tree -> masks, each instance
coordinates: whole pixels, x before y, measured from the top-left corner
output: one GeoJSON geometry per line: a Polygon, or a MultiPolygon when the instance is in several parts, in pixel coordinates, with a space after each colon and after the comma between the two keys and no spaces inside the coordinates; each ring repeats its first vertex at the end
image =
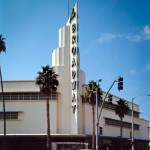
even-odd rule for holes
{"type": "Polygon", "coordinates": [[[45,94],[46,98],[46,104],[47,120],[47,150],[50,150],[51,149],[50,130],[50,122],[49,101],[50,94],[52,97],[52,93],[55,93],[57,90],[59,83],[59,81],[57,79],[58,75],[54,72],[53,68],[47,65],[48,66],[42,67],[42,71],[38,72],[38,77],[36,79],[36,83],[39,87],[41,92],[44,94],[45,94]]]}
{"type": "MultiPolygon", "coordinates": [[[[101,91],[97,89],[99,89],[99,85],[95,84],[97,83],[93,81],[89,81],[89,84],[85,86],[85,91],[84,96],[83,98],[85,102],[89,103],[92,107],[92,116],[93,120],[92,122],[93,126],[92,141],[92,150],[95,150],[95,111],[96,99],[96,95],[97,91],[101,91]]],[[[98,93],[99,98],[100,97],[100,93],[98,93]]]]}
{"type": "MultiPolygon", "coordinates": [[[[2,78],[1,65],[0,67],[0,73],[1,87],[2,93],[3,107],[3,112],[4,126],[4,138],[3,149],[5,150],[6,148],[6,119],[5,115],[6,117],[5,110],[5,103],[3,89],[3,83],[2,78]]],[[[3,35],[0,35],[0,54],[2,52],[6,52],[6,48],[5,41],[4,40],[6,39],[1,36],[3,35]]]]}
{"type": "Polygon", "coordinates": [[[3,35],[0,35],[0,54],[2,52],[6,52],[6,46],[4,40],[6,39],[1,36],[3,35]]]}
{"type": "Polygon", "coordinates": [[[119,116],[120,120],[120,149],[122,150],[122,127],[123,123],[122,125],[124,116],[129,110],[129,107],[125,100],[121,99],[117,101],[117,105],[115,107],[115,113],[119,116]]]}

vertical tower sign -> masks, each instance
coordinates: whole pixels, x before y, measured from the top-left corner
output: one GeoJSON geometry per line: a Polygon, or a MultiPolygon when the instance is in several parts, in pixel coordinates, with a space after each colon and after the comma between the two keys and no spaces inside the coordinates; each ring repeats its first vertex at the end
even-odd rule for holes
{"type": "Polygon", "coordinates": [[[79,56],[78,39],[78,12],[77,3],[73,9],[72,8],[72,13],[71,13],[69,21],[70,25],[70,52],[71,60],[70,58],[71,63],[70,61],[71,66],[69,67],[71,67],[70,72],[71,70],[71,79],[72,89],[71,93],[72,97],[71,102],[72,100],[72,111],[75,115],[78,107],[79,107],[78,105],[79,95],[78,91],[79,85],[79,59],[77,58],[79,58],[78,54],[79,56]]]}

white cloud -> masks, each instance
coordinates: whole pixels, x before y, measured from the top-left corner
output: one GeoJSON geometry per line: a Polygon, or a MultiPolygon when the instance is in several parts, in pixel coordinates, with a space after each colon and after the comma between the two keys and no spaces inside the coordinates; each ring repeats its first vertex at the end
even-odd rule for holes
{"type": "Polygon", "coordinates": [[[132,69],[128,71],[130,72],[128,73],[134,74],[137,72],[133,69],[132,69]]]}
{"type": "Polygon", "coordinates": [[[136,33],[126,33],[122,34],[118,33],[120,34],[108,33],[101,33],[99,38],[98,41],[98,42],[102,42],[100,43],[107,41],[109,41],[115,39],[124,39],[134,42],[138,42],[146,40],[150,40],[150,26],[147,25],[143,27],[142,30],[136,33]]]}
{"type": "Polygon", "coordinates": [[[101,42],[107,41],[112,39],[116,38],[116,35],[115,34],[107,33],[102,33],[99,38],[98,41],[101,42]]]}
{"type": "Polygon", "coordinates": [[[147,65],[146,68],[146,70],[150,70],[150,65],[147,65]]]}
{"type": "Polygon", "coordinates": [[[150,40],[150,26],[146,25],[145,27],[144,25],[143,35],[145,39],[146,40],[150,40]]]}
{"type": "Polygon", "coordinates": [[[141,40],[141,36],[137,34],[136,34],[129,33],[125,35],[125,38],[131,41],[135,42],[139,42],[141,40]]]}

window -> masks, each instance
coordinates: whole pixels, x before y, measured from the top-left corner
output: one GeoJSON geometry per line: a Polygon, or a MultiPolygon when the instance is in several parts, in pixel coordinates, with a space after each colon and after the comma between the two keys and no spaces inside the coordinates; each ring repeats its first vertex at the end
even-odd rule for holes
{"type": "MultiPolygon", "coordinates": [[[[24,93],[20,92],[21,93],[12,92],[14,93],[4,93],[4,99],[7,100],[46,100],[46,96],[44,94],[37,92],[28,93],[24,93]]],[[[57,94],[58,93],[52,93],[52,95],[50,95],[49,99],[52,100],[57,100],[58,99],[57,94]]],[[[0,102],[2,99],[2,95],[0,92],[0,102]]]]}
{"type": "Polygon", "coordinates": [[[31,93],[24,93],[24,100],[30,100],[31,99],[30,94],[31,93]]]}
{"type": "Polygon", "coordinates": [[[9,100],[11,99],[11,96],[9,92],[8,94],[4,94],[4,99],[9,100]]]}
{"type": "MultiPolygon", "coordinates": [[[[115,104],[110,104],[109,102],[105,101],[103,107],[107,109],[114,110],[115,110],[115,104]]],[[[135,111],[133,112],[134,116],[135,117],[139,118],[140,116],[139,117],[140,112],[135,111]]],[[[130,116],[132,115],[132,111],[130,109],[127,113],[127,115],[131,115],[130,116]]],[[[101,106],[102,102],[101,100],[99,103],[99,106],[101,106]]],[[[85,103],[84,100],[83,103],[85,103]]]]}
{"type": "Polygon", "coordinates": [[[31,93],[31,100],[38,100],[38,93],[31,93]]]}
{"type": "Polygon", "coordinates": [[[18,93],[11,93],[11,100],[18,100],[18,93]]]}
{"type": "MultiPolygon", "coordinates": [[[[5,114],[5,118],[8,120],[18,120],[18,112],[6,112],[5,114]]],[[[3,114],[5,113],[1,112],[0,113],[0,120],[3,120],[4,118],[3,114]]]]}
{"type": "MultiPolygon", "coordinates": [[[[121,121],[113,119],[107,118],[105,118],[105,124],[115,126],[119,126],[120,128],[121,121]]],[[[127,128],[131,129],[132,128],[132,124],[128,122],[124,122],[123,120],[123,125],[122,123],[123,128],[127,128]]],[[[139,130],[140,125],[134,124],[134,128],[135,130],[139,130]]]]}
{"type": "Polygon", "coordinates": [[[39,100],[46,100],[46,96],[44,94],[40,93],[39,96],[39,100]]]}
{"type": "Polygon", "coordinates": [[[19,97],[19,100],[24,100],[24,93],[18,93],[19,97]]]}

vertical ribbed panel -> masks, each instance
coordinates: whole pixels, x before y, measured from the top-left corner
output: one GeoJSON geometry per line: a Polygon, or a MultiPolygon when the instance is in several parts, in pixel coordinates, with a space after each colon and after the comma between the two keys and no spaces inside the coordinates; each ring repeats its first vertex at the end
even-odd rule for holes
{"type": "Polygon", "coordinates": [[[69,37],[70,31],[70,27],[68,26],[66,26],[59,29],[59,47],[68,47],[70,43],[70,38],[69,37]]]}

